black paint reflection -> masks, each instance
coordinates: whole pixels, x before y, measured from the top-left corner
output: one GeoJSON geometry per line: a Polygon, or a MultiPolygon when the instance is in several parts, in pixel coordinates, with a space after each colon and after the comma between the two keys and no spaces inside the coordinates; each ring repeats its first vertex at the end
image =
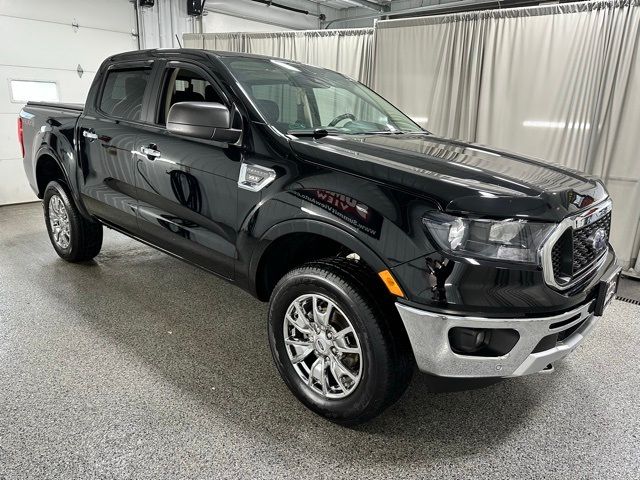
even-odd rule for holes
{"type": "MultiPolygon", "coordinates": [[[[200,188],[196,177],[186,172],[178,170],[173,170],[166,173],[170,176],[170,184],[176,200],[182,205],[192,211],[200,213],[202,209],[202,192],[200,188]]],[[[158,218],[158,223],[163,227],[175,234],[187,239],[192,239],[191,230],[200,228],[198,224],[188,219],[168,214],[161,214],[158,218]]]]}
{"type": "Polygon", "coordinates": [[[189,173],[178,170],[173,170],[168,173],[170,177],[171,187],[175,196],[179,203],[197,213],[201,213],[202,207],[202,192],[199,186],[197,178],[189,173]]]}

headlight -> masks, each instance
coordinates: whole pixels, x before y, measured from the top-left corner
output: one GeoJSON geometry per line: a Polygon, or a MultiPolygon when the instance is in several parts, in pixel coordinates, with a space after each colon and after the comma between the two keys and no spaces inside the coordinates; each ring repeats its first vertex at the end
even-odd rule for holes
{"type": "Polygon", "coordinates": [[[555,224],[530,222],[522,220],[496,220],[474,219],[453,216],[439,212],[430,212],[423,217],[423,222],[438,246],[447,252],[472,257],[528,263],[538,263],[537,252],[544,241],[554,228],[555,224]]]}

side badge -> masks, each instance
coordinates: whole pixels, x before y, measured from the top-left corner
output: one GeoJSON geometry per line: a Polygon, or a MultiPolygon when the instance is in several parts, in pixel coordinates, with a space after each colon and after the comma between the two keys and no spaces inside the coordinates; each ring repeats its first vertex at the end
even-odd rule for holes
{"type": "Polygon", "coordinates": [[[273,169],[253,164],[248,164],[242,163],[238,183],[238,187],[244,189],[255,192],[259,191],[274,181],[276,177],[276,173],[273,169]]]}

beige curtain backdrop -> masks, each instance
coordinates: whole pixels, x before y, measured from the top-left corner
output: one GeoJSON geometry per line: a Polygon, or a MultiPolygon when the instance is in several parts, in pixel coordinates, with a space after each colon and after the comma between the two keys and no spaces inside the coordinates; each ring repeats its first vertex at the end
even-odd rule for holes
{"type": "Polygon", "coordinates": [[[435,133],[491,145],[537,157],[545,161],[558,163],[604,178],[615,204],[611,239],[623,264],[631,267],[638,256],[640,229],[640,164],[636,142],[640,121],[640,9],[638,0],[622,2],[606,1],[466,13],[443,16],[378,22],[375,37],[375,56],[372,86],[411,116],[435,133]]]}
{"type": "Polygon", "coordinates": [[[204,48],[208,50],[229,51],[258,54],[284,58],[334,70],[366,83],[370,83],[373,39],[373,29],[347,29],[343,30],[293,31],[269,33],[233,33],[190,35],[184,35],[185,47],[194,48],[204,48]]]}
{"type": "Polygon", "coordinates": [[[428,129],[438,134],[496,146],[574,168],[604,178],[615,204],[611,240],[624,266],[634,266],[640,247],[640,162],[637,158],[636,138],[640,120],[640,0],[615,1],[610,0],[468,13],[377,22],[375,29],[336,30],[247,34],[248,33],[185,35],[185,46],[271,55],[300,61],[339,71],[371,86],[428,129]]]}
{"type": "Polygon", "coordinates": [[[183,34],[183,48],[189,48],[204,49],[204,40],[202,34],[183,34]]]}

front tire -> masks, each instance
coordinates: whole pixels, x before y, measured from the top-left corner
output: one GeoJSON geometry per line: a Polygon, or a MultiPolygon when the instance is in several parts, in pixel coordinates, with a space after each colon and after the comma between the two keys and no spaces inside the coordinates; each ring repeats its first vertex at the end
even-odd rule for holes
{"type": "Polygon", "coordinates": [[[313,411],[332,421],[345,425],[357,425],[377,416],[400,397],[408,385],[414,369],[414,361],[405,331],[389,295],[369,268],[363,262],[341,258],[333,258],[310,263],[291,271],[280,280],[271,295],[268,329],[270,345],[277,368],[288,387],[300,401],[313,411]]]}
{"type": "Polygon", "coordinates": [[[80,262],[87,261],[95,257],[101,249],[103,237],[102,224],[88,220],[81,215],[70,194],[67,187],[62,182],[52,181],[46,187],[43,198],[44,216],[50,240],[55,250],[60,257],[69,262],[80,262]]]}

